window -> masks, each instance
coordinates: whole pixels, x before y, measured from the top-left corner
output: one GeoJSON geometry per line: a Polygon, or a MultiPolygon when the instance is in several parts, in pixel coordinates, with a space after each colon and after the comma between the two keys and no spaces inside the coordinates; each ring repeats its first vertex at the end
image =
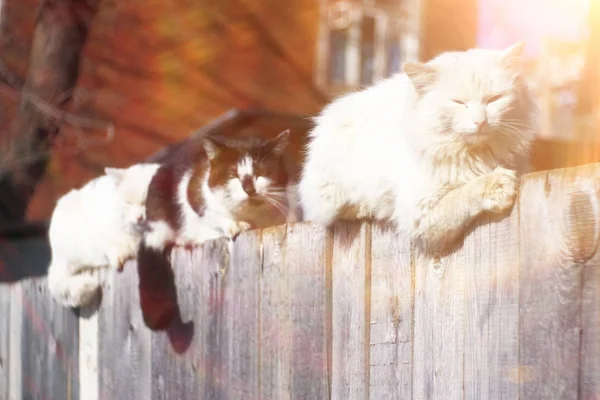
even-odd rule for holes
{"type": "Polygon", "coordinates": [[[370,84],[379,79],[384,78],[400,70],[402,63],[406,60],[418,58],[418,0],[321,0],[321,22],[318,49],[317,80],[319,85],[331,92],[336,92],[370,84]]]}

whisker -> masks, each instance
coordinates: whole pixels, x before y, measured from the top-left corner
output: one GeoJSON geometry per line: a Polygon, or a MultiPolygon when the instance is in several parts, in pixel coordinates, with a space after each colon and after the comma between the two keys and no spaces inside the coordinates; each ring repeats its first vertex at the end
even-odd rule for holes
{"type": "Polygon", "coordinates": [[[282,207],[286,208],[290,208],[287,206],[287,202],[286,202],[281,199],[279,199],[275,197],[270,196],[266,198],[268,198],[272,201],[276,203],[282,207]]]}
{"type": "Polygon", "coordinates": [[[269,197],[265,197],[265,200],[277,210],[285,217],[287,217],[287,212],[289,211],[282,207],[284,205],[282,205],[278,203],[273,199],[269,197]]]}

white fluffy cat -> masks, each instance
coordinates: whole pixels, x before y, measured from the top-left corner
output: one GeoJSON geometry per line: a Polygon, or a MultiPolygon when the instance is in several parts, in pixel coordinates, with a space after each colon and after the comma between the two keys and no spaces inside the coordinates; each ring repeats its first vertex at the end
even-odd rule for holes
{"type": "Polygon", "coordinates": [[[89,304],[99,288],[98,269],[108,267],[118,269],[127,259],[135,256],[140,241],[145,213],[145,200],[149,183],[158,168],[158,164],[138,164],[125,169],[105,168],[106,174],[92,180],[81,188],[72,190],[59,199],[52,215],[49,230],[49,238],[52,254],[52,258],[48,271],[48,284],[51,295],[64,306],[79,307],[89,304]]]}
{"type": "Polygon", "coordinates": [[[393,221],[424,250],[433,253],[446,250],[474,219],[483,212],[499,213],[511,207],[517,191],[517,171],[526,160],[529,148],[534,136],[534,104],[521,75],[522,42],[501,51],[480,49],[444,53],[427,63],[406,62],[403,71],[366,89],[341,97],[326,107],[316,119],[299,188],[305,218],[328,226],[336,219],[355,219],[370,218],[393,221]]]}

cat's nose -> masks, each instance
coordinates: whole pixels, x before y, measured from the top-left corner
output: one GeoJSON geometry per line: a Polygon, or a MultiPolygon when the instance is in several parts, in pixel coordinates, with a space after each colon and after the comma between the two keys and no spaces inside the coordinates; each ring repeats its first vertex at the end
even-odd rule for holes
{"type": "Polygon", "coordinates": [[[478,120],[473,120],[474,125],[476,130],[476,132],[481,132],[482,128],[483,129],[487,122],[486,119],[476,119],[478,120]]]}
{"type": "Polygon", "coordinates": [[[243,178],[242,183],[243,190],[249,195],[247,196],[252,196],[256,195],[256,190],[254,186],[253,179],[251,176],[247,176],[243,178]]]}

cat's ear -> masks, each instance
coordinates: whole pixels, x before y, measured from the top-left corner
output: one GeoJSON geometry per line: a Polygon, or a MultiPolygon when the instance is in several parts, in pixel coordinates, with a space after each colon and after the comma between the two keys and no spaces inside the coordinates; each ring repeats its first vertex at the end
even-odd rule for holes
{"type": "Polygon", "coordinates": [[[517,67],[517,68],[521,65],[524,52],[525,48],[525,42],[520,41],[501,51],[500,58],[503,63],[508,67],[517,67]]]}
{"type": "Polygon", "coordinates": [[[512,45],[502,51],[501,58],[506,59],[514,58],[518,58],[522,57],[525,49],[525,43],[522,41],[518,41],[512,45]]]}
{"type": "Polygon", "coordinates": [[[289,142],[290,131],[291,130],[287,129],[278,134],[271,142],[272,150],[275,154],[279,154],[279,155],[283,153],[287,147],[289,142]]]}
{"type": "Polygon", "coordinates": [[[411,81],[415,89],[419,95],[423,95],[435,81],[437,77],[438,71],[431,65],[414,61],[408,61],[403,64],[402,69],[411,81]]]}
{"type": "Polygon", "coordinates": [[[105,174],[111,178],[117,186],[118,185],[119,185],[123,179],[126,170],[125,169],[117,168],[106,167],[105,170],[105,174]]]}
{"type": "Polygon", "coordinates": [[[203,138],[203,146],[209,160],[213,160],[220,154],[223,149],[223,145],[216,139],[208,136],[203,138]]]}

